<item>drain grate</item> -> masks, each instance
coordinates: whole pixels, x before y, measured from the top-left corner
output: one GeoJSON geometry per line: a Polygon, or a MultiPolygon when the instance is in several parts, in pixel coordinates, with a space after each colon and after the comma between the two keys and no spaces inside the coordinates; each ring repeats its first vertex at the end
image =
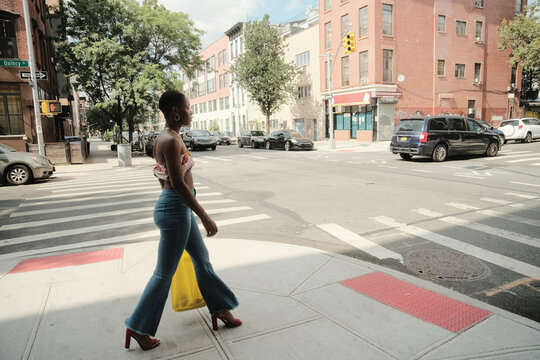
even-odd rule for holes
{"type": "Polygon", "coordinates": [[[484,278],[491,274],[489,267],[483,262],[476,258],[456,251],[432,249],[427,249],[423,250],[418,250],[407,253],[404,258],[404,262],[407,267],[413,271],[423,276],[440,280],[457,281],[472,281],[484,278]]]}

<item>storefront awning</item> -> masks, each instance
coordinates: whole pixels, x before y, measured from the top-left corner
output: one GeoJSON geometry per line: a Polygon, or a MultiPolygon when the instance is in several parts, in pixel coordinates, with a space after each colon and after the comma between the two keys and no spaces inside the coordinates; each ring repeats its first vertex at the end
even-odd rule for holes
{"type": "Polygon", "coordinates": [[[350,106],[359,105],[367,105],[371,104],[371,92],[361,92],[357,93],[337,95],[334,95],[334,105],[350,106]]]}

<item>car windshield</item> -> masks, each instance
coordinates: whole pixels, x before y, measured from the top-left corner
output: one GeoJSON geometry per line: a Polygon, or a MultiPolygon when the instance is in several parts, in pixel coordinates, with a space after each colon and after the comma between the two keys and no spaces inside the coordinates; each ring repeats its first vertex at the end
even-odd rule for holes
{"type": "Polygon", "coordinates": [[[6,152],[16,152],[18,151],[6,145],[0,143],[0,149],[6,152]]]}
{"type": "Polygon", "coordinates": [[[519,126],[519,120],[508,120],[500,123],[500,127],[503,127],[507,125],[515,126],[519,126]]]}
{"type": "Polygon", "coordinates": [[[192,130],[192,136],[210,136],[210,132],[207,130],[192,130]]]}
{"type": "Polygon", "coordinates": [[[396,131],[411,132],[421,132],[422,130],[423,125],[424,121],[423,119],[407,119],[403,120],[400,120],[396,128],[396,131]]]}
{"type": "Polygon", "coordinates": [[[262,131],[251,131],[251,135],[256,136],[264,136],[264,132],[262,131]]]}

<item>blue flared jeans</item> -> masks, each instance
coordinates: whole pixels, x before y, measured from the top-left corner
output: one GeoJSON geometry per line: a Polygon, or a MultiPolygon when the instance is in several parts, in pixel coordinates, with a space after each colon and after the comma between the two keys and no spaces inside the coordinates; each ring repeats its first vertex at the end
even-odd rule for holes
{"type": "Polygon", "coordinates": [[[154,209],[154,220],[160,231],[160,238],[156,268],[145,289],[133,313],[125,321],[127,327],[140,334],[154,336],[157,330],[169,292],[173,276],[176,271],[180,258],[184,250],[188,252],[193,263],[199,288],[209,310],[212,315],[221,311],[230,310],[238,306],[238,300],[230,289],[215,273],[209,259],[208,251],[203,240],[193,212],[181,199],[175,191],[170,189],[163,189],[154,209]]]}

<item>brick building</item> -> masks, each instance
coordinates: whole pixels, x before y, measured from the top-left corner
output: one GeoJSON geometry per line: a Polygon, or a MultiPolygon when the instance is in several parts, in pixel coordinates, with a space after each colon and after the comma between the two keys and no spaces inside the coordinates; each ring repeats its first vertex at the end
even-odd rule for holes
{"type": "MultiPolygon", "coordinates": [[[[518,115],[517,94],[520,82],[519,71],[509,65],[509,53],[498,51],[497,26],[505,19],[510,20],[528,4],[525,0],[319,0],[320,55],[337,53],[332,74],[334,109],[333,119],[336,139],[388,140],[391,136],[395,122],[401,118],[414,115],[455,114],[474,117],[496,125],[503,119],[518,115]],[[355,32],[355,50],[345,55],[341,40],[347,32],[355,32]]],[[[324,94],[328,94],[325,76],[321,76],[321,88],[324,94]]],[[[320,58],[321,75],[326,73],[326,58],[320,58]]]]}
{"type": "MultiPolygon", "coordinates": [[[[0,67],[0,142],[22,151],[26,151],[26,143],[37,143],[37,135],[34,115],[32,90],[28,80],[22,80],[19,71],[29,71],[29,67],[12,66],[20,65],[19,60],[28,61],[29,57],[24,17],[23,4],[21,0],[0,0],[0,59],[4,60],[0,67]]],[[[53,63],[53,43],[51,37],[52,32],[48,16],[48,7],[45,0],[28,0],[28,4],[31,21],[32,34],[36,71],[47,71],[47,80],[37,80],[39,100],[54,100],[58,99],[57,77],[53,63]]],[[[58,140],[58,128],[62,127],[61,121],[53,117],[42,116],[43,142],[53,142],[58,140]]]]}

